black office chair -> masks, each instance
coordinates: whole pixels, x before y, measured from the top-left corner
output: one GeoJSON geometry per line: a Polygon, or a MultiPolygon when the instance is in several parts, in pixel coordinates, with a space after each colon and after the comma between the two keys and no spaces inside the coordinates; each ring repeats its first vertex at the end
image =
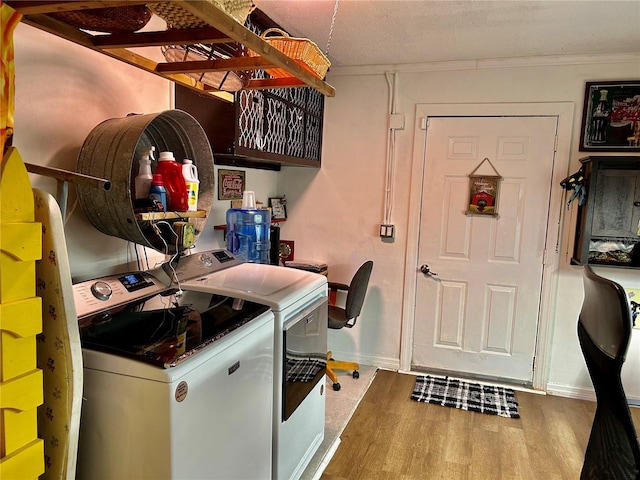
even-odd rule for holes
{"type": "Polygon", "coordinates": [[[578,322],[578,336],[581,347],[594,387],[597,399],[597,405],[590,436],[585,455],[580,480],[640,480],[640,446],[621,381],[620,374],[631,337],[632,322],[629,302],[625,292],[619,284],[599,276],[587,265],[584,270],[584,300],[578,322]]]}
{"type": "MultiPolygon", "coordinates": [[[[349,285],[340,283],[330,282],[328,284],[330,291],[330,303],[328,311],[328,327],[332,329],[340,329],[344,327],[351,328],[355,325],[358,318],[361,312],[373,266],[373,261],[367,261],[358,269],[349,285]],[[344,308],[335,305],[335,298],[338,291],[347,291],[346,303],[344,308]]],[[[359,364],[355,362],[338,361],[332,358],[332,352],[327,352],[327,366],[326,373],[333,383],[333,389],[337,391],[341,388],[334,370],[353,370],[352,374],[353,378],[359,378],[359,364]]]]}

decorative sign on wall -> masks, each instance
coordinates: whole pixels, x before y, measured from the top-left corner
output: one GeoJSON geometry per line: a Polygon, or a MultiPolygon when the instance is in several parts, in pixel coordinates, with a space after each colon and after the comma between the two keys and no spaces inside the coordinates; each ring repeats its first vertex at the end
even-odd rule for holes
{"type": "Polygon", "coordinates": [[[629,301],[631,307],[631,311],[633,326],[636,329],[640,329],[640,289],[625,288],[629,301]]]}
{"type": "Polygon", "coordinates": [[[227,200],[242,199],[245,188],[245,172],[236,170],[226,170],[220,169],[218,172],[218,200],[227,200]]]}
{"type": "Polygon", "coordinates": [[[497,204],[499,189],[499,182],[502,178],[488,158],[484,158],[482,162],[473,170],[469,176],[469,207],[465,214],[475,214],[482,215],[497,216],[497,204]],[[487,161],[496,174],[494,175],[477,175],[474,173],[487,161]]]}
{"type": "Polygon", "coordinates": [[[630,81],[590,82],[586,83],[585,96],[581,129],[581,141],[579,151],[629,151],[636,152],[640,151],[640,80],[630,81]]]}

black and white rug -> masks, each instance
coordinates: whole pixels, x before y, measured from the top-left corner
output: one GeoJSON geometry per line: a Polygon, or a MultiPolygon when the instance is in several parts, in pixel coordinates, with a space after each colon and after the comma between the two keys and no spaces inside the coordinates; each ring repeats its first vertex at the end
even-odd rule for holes
{"type": "Polygon", "coordinates": [[[425,376],[417,376],[414,390],[411,396],[412,400],[489,414],[510,418],[519,418],[518,406],[513,389],[476,383],[472,383],[447,377],[425,376]]]}

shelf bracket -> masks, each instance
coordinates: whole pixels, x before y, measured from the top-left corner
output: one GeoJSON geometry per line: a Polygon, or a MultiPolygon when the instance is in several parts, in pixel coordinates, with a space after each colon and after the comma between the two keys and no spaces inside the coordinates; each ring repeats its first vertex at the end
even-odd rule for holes
{"type": "Polygon", "coordinates": [[[93,188],[103,189],[107,192],[111,187],[111,181],[109,180],[69,171],[40,165],[31,164],[24,162],[28,172],[54,178],[57,180],[57,200],[61,210],[62,218],[66,218],[66,210],[68,195],[68,182],[93,188]]]}

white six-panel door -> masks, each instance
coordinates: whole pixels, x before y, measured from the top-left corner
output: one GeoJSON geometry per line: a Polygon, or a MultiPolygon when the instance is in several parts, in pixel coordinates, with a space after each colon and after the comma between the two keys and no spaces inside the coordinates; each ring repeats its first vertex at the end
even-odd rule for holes
{"type": "MultiPolygon", "coordinates": [[[[530,383],[532,379],[539,311],[557,121],[557,117],[523,117],[458,117],[430,118],[427,133],[418,248],[418,265],[427,265],[437,276],[417,272],[412,353],[412,369],[434,369],[515,380],[530,383]],[[502,177],[497,205],[498,216],[468,215],[469,191],[469,175],[487,157],[502,177]]],[[[486,161],[476,174],[496,174],[486,161]]]]}

